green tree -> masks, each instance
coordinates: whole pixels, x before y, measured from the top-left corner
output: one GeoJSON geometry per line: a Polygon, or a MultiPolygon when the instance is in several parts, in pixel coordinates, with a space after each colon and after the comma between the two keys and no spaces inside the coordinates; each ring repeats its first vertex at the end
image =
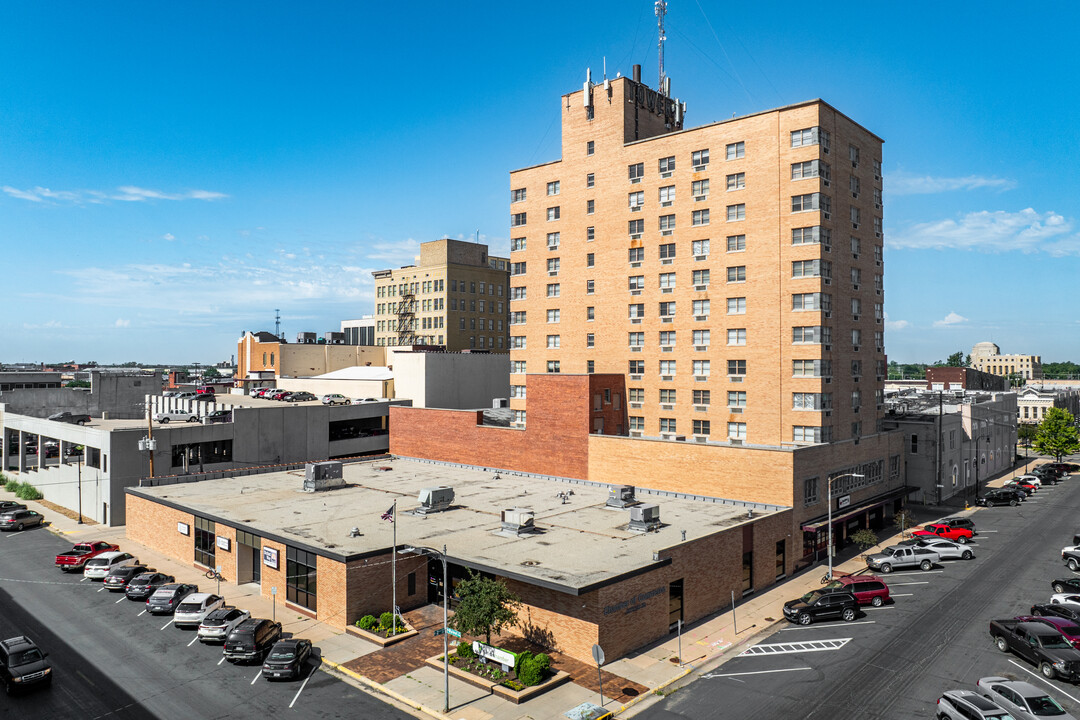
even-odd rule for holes
{"type": "Polygon", "coordinates": [[[875,533],[871,530],[862,528],[851,535],[850,538],[858,547],[860,551],[864,552],[869,548],[878,544],[878,539],[875,533]]]}
{"type": "Polygon", "coordinates": [[[1050,408],[1039,425],[1034,443],[1035,448],[1039,453],[1054,456],[1059,463],[1063,456],[1072,454],[1080,450],[1080,438],[1077,431],[1072,414],[1060,408],[1050,408]]]}
{"type": "Polygon", "coordinates": [[[208,367],[203,370],[203,378],[208,380],[217,379],[221,377],[220,372],[216,368],[212,367],[208,367]]]}
{"type": "Polygon", "coordinates": [[[486,643],[490,644],[492,633],[500,634],[503,628],[517,626],[518,622],[517,611],[520,606],[520,599],[510,591],[503,582],[485,577],[470,571],[470,577],[457,586],[456,593],[459,597],[459,604],[455,615],[450,621],[450,625],[461,632],[473,635],[484,635],[486,643]]]}
{"type": "Polygon", "coordinates": [[[965,365],[964,360],[964,355],[963,351],[958,351],[949,355],[944,362],[946,367],[962,367],[965,365]]]}
{"type": "Polygon", "coordinates": [[[65,384],[65,387],[74,388],[91,388],[92,386],[91,381],[81,380],[72,380],[65,384]]]}
{"type": "Polygon", "coordinates": [[[1037,435],[1038,426],[1030,423],[1022,423],[1018,425],[1017,434],[1020,444],[1026,447],[1031,447],[1037,435]]]}

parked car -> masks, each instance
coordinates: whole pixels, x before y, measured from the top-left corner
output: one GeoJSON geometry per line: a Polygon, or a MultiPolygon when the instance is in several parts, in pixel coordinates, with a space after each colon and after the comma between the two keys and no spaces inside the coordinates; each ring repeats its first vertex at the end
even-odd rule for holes
{"type": "Polygon", "coordinates": [[[204,643],[213,642],[219,642],[224,643],[229,634],[241,623],[250,618],[250,612],[233,607],[223,606],[208,614],[199,625],[197,633],[199,640],[204,643]]]}
{"type": "Polygon", "coordinates": [[[3,683],[8,694],[12,694],[18,689],[26,688],[36,684],[50,683],[52,678],[52,668],[47,659],[47,653],[42,652],[31,639],[23,635],[0,641],[0,679],[3,683]]]}
{"type": "Polygon", "coordinates": [[[156,413],[153,419],[162,424],[166,424],[172,421],[194,423],[199,421],[199,417],[196,412],[188,411],[165,411],[156,413]]]}
{"type": "Polygon", "coordinates": [[[1070,578],[1060,578],[1051,582],[1052,588],[1055,593],[1075,593],[1080,594],[1080,578],[1074,577],[1070,578]]]}
{"type": "Polygon", "coordinates": [[[84,577],[88,579],[97,579],[102,580],[115,569],[121,567],[139,565],[139,560],[129,552],[110,551],[101,554],[87,561],[84,567],[84,577]]]}
{"type": "Polygon", "coordinates": [[[1033,474],[1024,474],[1012,479],[1016,480],[1034,485],[1038,488],[1041,488],[1044,481],[1039,475],[1033,474]]]}
{"type": "Polygon", "coordinates": [[[197,395],[205,395],[203,394],[215,395],[215,388],[212,386],[204,385],[198,387],[195,391],[197,395]]]}
{"type": "Polygon", "coordinates": [[[178,396],[181,392],[180,390],[167,390],[162,393],[162,396],[167,398],[174,397],[178,396]]]}
{"type": "Polygon", "coordinates": [[[126,591],[129,581],[147,572],[149,568],[140,564],[133,565],[121,566],[113,569],[105,577],[103,581],[103,586],[107,588],[110,592],[117,591],[126,591]]]}
{"type": "Polygon", "coordinates": [[[86,414],[79,414],[68,412],[61,412],[48,416],[48,420],[53,421],[84,425],[91,421],[90,415],[86,414]]]}
{"type": "Polygon", "coordinates": [[[262,671],[262,676],[268,680],[275,679],[295,679],[300,677],[304,667],[312,652],[312,646],[309,640],[298,638],[291,638],[284,640],[280,640],[273,645],[263,662],[262,671]]]}
{"type": "Polygon", "coordinates": [[[985,697],[974,692],[966,690],[950,690],[944,692],[937,702],[936,713],[937,720],[1013,720],[1006,710],[985,697]]]}
{"type": "Polygon", "coordinates": [[[16,510],[21,510],[26,509],[26,504],[8,500],[0,500],[0,513],[16,510]]]}
{"type": "Polygon", "coordinates": [[[196,397],[197,393],[193,391],[182,391],[173,396],[178,399],[193,399],[196,397]]]}
{"type": "Polygon", "coordinates": [[[916,546],[888,546],[880,553],[865,556],[868,568],[887,574],[896,569],[917,567],[925,571],[930,570],[939,559],[938,555],[934,552],[925,548],[916,546]]]}
{"type": "Polygon", "coordinates": [[[838,577],[826,585],[825,589],[834,589],[852,593],[859,605],[871,605],[878,608],[890,600],[890,593],[887,584],[879,577],[872,575],[853,575],[838,577]]]}
{"type": "Polygon", "coordinates": [[[1010,488],[992,488],[985,491],[982,496],[977,498],[977,504],[988,508],[1003,505],[1017,506],[1023,499],[1018,491],[1010,488]]]}
{"type": "Polygon", "coordinates": [[[40,526],[43,522],[44,518],[41,514],[31,510],[25,509],[20,509],[16,510],[9,510],[0,514],[0,531],[20,531],[29,527],[40,526]]]}
{"type": "Polygon", "coordinates": [[[314,394],[305,391],[291,392],[282,399],[288,402],[306,402],[319,399],[314,394]]]}
{"type": "Polygon", "coordinates": [[[209,613],[222,607],[224,603],[223,598],[217,595],[206,593],[194,593],[185,597],[175,610],[173,622],[174,626],[198,626],[209,613]]]}
{"type": "Polygon", "coordinates": [[[816,590],[808,593],[797,599],[786,602],[783,609],[784,616],[790,621],[797,622],[802,625],[808,625],[817,620],[833,618],[840,618],[846,621],[853,621],[858,616],[858,603],[854,595],[850,592],[823,592],[816,590]]]}
{"type": "Polygon", "coordinates": [[[226,423],[232,421],[232,410],[216,410],[207,414],[203,419],[204,423],[214,424],[215,423],[226,423]]]}
{"type": "Polygon", "coordinates": [[[1031,496],[1037,491],[1039,486],[1018,478],[1015,478],[1004,483],[1002,487],[1011,488],[1023,492],[1026,496],[1031,496]]]}
{"type": "Polygon", "coordinates": [[[75,544],[71,549],[57,555],[55,559],[55,566],[64,571],[74,570],[82,571],[87,561],[105,552],[118,551],[120,546],[102,541],[75,544]]]}
{"type": "Polygon", "coordinates": [[[1074,472],[1080,471],[1080,465],[1073,463],[1048,463],[1043,466],[1060,473],[1070,474],[1074,472]]]}
{"type": "Polygon", "coordinates": [[[1059,720],[1075,720],[1074,716],[1066,712],[1061,705],[1043,690],[1023,681],[1012,680],[1002,677],[985,677],[978,681],[977,686],[988,698],[1006,710],[1017,720],[1041,720],[1047,717],[1053,717],[1059,720]]]}
{"type": "Polygon", "coordinates": [[[265,388],[260,388],[254,393],[254,397],[265,398],[272,394],[280,391],[280,389],[271,387],[265,388]]]}
{"type": "Polygon", "coordinates": [[[1050,600],[1051,604],[1071,603],[1080,605],[1080,594],[1071,593],[1065,592],[1067,593],[1056,593],[1052,594],[1050,600]]]}
{"type": "Polygon", "coordinates": [[[1013,620],[995,620],[990,622],[990,634],[999,650],[1003,652],[1011,652],[1035,665],[1046,679],[1060,678],[1072,682],[1080,679],[1080,652],[1069,643],[1060,632],[1041,623],[1026,623],[1013,620]]]}
{"type": "Polygon", "coordinates": [[[170,583],[159,587],[146,601],[147,611],[151,614],[172,614],[180,602],[190,594],[198,592],[198,586],[180,583],[170,583]]]}
{"type": "Polygon", "coordinates": [[[290,391],[282,389],[278,389],[272,393],[268,393],[263,397],[273,400],[281,401],[290,391]]]}
{"type": "Polygon", "coordinates": [[[973,559],[974,555],[972,550],[959,542],[953,542],[949,540],[928,538],[930,539],[922,546],[937,553],[942,560],[948,560],[955,559],[968,560],[973,559]]]}
{"type": "Polygon", "coordinates": [[[1063,478],[1064,474],[1055,471],[1045,466],[1039,466],[1031,470],[1029,474],[1036,476],[1048,483],[1055,484],[1063,478]]]}
{"type": "Polygon", "coordinates": [[[1035,616],[1058,617],[1075,621],[1080,624],[1080,605],[1068,603],[1052,604],[1054,603],[1034,604],[1030,610],[1031,614],[1035,616]]]}
{"type": "Polygon", "coordinates": [[[192,399],[193,402],[216,402],[216,395],[212,393],[201,393],[195,395],[192,399]]]}
{"type": "Polygon", "coordinates": [[[158,572],[149,571],[135,577],[128,582],[125,591],[126,597],[131,600],[143,600],[148,598],[157,590],[164,585],[176,582],[173,576],[158,572]]]}
{"type": "Polygon", "coordinates": [[[964,544],[970,540],[973,534],[971,531],[965,528],[955,527],[938,523],[926,524],[921,530],[914,530],[911,534],[916,537],[926,535],[935,535],[942,538],[964,544]]]}
{"type": "Polygon", "coordinates": [[[351,400],[344,395],[334,393],[336,394],[331,394],[323,395],[321,399],[322,404],[330,406],[333,405],[347,405],[351,404],[351,400]]]}
{"type": "Polygon", "coordinates": [[[1080,649],[1080,625],[1076,621],[1061,617],[1041,615],[1043,616],[1018,616],[1013,619],[1019,622],[1037,622],[1042,623],[1054,628],[1059,632],[1075,647],[1080,649]]]}
{"type": "Polygon", "coordinates": [[[235,627],[228,635],[224,645],[223,654],[226,659],[231,662],[261,660],[275,643],[281,638],[281,624],[267,619],[249,618],[235,627]]]}

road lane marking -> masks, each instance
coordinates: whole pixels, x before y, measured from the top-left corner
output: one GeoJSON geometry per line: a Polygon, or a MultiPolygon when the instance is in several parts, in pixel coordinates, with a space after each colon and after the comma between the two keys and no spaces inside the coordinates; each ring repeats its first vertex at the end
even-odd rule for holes
{"type": "Polygon", "coordinates": [[[253,679],[251,683],[251,685],[253,685],[259,680],[262,675],[262,672],[261,667],[259,671],[253,679]]]}
{"type": "Polygon", "coordinates": [[[779,643],[757,644],[749,647],[737,656],[739,657],[762,656],[796,653],[826,651],[839,650],[853,639],[851,638],[838,638],[834,639],[807,641],[800,641],[789,643],[779,643]]]}
{"type": "Polygon", "coordinates": [[[170,620],[159,630],[163,630],[162,631],[169,627],[171,624],[172,626],[172,620],[170,620]]]}
{"type": "Polygon", "coordinates": [[[913,582],[891,583],[892,586],[899,586],[914,585],[929,584],[929,581],[915,581],[913,582]]]}
{"type": "Polygon", "coordinates": [[[797,626],[781,628],[781,631],[798,630],[819,629],[830,628],[847,627],[855,625],[870,624],[876,624],[876,621],[855,621],[851,622],[835,623],[821,625],[797,626]]]}
{"type": "Polygon", "coordinates": [[[292,708],[302,692],[306,686],[307,682],[312,678],[310,677],[314,674],[314,670],[312,670],[302,684],[289,706],[289,708],[292,708]]]}
{"type": "Polygon", "coordinates": [[[1041,674],[1035,672],[1015,661],[1011,659],[1008,661],[1048,685],[1056,691],[1068,697],[1080,705],[1080,700],[1065,692],[1058,686],[1048,682],[1041,674]]]}
{"type": "Polygon", "coordinates": [[[772,670],[767,670],[747,672],[727,673],[712,673],[701,676],[704,678],[727,677],[732,677],[764,674],[784,672],[805,671],[813,669],[809,667],[798,667],[796,668],[784,668],[772,670]]]}
{"type": "Polygon", "coordinates": [[[188,644],[188,647],[192,646],[198,639],[198,638],[197,634],[188,644]]]}

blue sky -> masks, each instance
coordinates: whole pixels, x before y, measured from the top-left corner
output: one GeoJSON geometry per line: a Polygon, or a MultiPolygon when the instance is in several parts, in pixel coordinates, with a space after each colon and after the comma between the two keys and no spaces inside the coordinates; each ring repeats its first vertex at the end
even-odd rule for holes
{"type": "MultiPolygon", "coordinates": [[[[243,330],[273,329],[274,308],[281,308],[283,332],[324,331],[373,310],[371,270],[409,263],[422,240],[479,235],[498,254],[508,253],[508,171],[559,156],[558,97],[581,86],[587,66],[599,77],[605,56],[610,76],[641,62],[646,82],[656,83],[656,30],[652,0],[585,3],[134,3],[7,3],[0,26],[0,258],[4,281],[0,361],[209,362],[229,359],[243,330]]],[[[1041,354],[1045,361],[1080,360],[1080,332],[1073,298],[1080,253],[1075,170],[1080,157],[1074,45],[1080,11],[1074,3],[1004,4],[828,4],[810,12],[805,3],[740,5],[702,0],[670,0],[665,63],[676,95],[689,104],[689,127],[819,96],[884,138],[887,353],[898,362],[932,361],[990,339],[1009,352],[1041,354]]]]}

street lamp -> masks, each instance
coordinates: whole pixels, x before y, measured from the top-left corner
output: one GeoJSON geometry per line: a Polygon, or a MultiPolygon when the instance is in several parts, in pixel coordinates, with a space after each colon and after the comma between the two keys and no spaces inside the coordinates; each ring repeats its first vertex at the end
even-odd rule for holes
{"type": "Polygon", "coordinates": [[[827,581],[833,580],[833,535],[832,512],[832,490],[833,482],[839,479],[850,477],[857,478],[862,478],[866,476],[855,473],[846,473],[827,480],[828,512],[828,545],[827,549],[828,561],[827,581]]]}
{"type": "Polygon", "coordinates": [[[443,585],[442,589],[443,599],[443,617],[444,673],[444,704],[443,713],[447,715],[450,711],[449,704],[449,675],[448,671],[449,663],[448,632],[448,600],[449,592],[446,548],[445,544],[441,552],[435,549],[424,547],[405,547],[399,550],[400,553],[422,555],[436,557],[441,560],[443,569],[443,585]]]}

